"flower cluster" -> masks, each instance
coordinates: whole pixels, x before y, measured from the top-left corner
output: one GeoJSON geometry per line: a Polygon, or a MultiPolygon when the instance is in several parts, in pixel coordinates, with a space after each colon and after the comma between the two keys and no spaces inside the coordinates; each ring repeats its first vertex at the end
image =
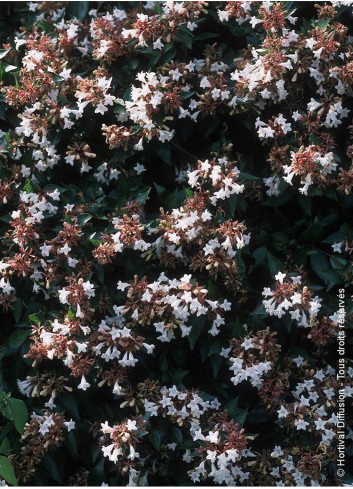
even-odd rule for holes
{"type": "Polygon", "coordinates": [[[238,482],[242,483],[249,479],[250,472],[245,472],[238,463],[242,459],[254,456],[247,448],[247,440],[243,430],[236,424],[232,421],[228,421],[225,419],[215,424],[212,430],[210,430],[206,436],[199,430],[195,431],[193,437],[193,441],[200,440],[203,444],[197,451],[197,457],[193,456],[189,453],[184,454],[184,461],[196,463],[194,459],[199,458],[200,462],[194,469],[190,471],[190,477],[193,482],[200,482],[200,478],[204,480],[208,479],[215,483],[220,484],[233,485],[238,482]]]}
{"type": "Polygon", "coordinates": [[[221,209],[217,207],[218,202],[228,199],[232,196],[243,192],[244,186],[237,183],[239,172],[236,166],[225,158],[217,160],[198,162],[198,170],[188,173],[189,185],[196,190],[185,202],[183,206],[168,213],[162,213],[158,228],[162,235],[155,243],[155,248],[157,255],[166,266],[174,266],[178,261],[187,264],[194,270],[205,270],[212,276],[222,275],[225,285],[234,290],[238,289],[241,281],[236,258],[237,252],[249,243],[250,234],[245,234],[246,229],[245,225],[237,221],[223,219],[221,209]]]}
{"type": "Polygon", "coordinates": [[[75,423],[71,420],[66,422],[64,417],[58,413],[53,413],[47,412],[43,415],[38,415],[33,413],[29,421],[26,425],[21,439],[23,446],[20,454],[14,458],[14,465],[20,478],[25,482],[31,479],[35,470],[37,465],[40,464],[43,457],[52,446],[59,447],[64,440],[64,430],[69,432],[75,428],[75,423]]]}
{"type": "MultiPolygon", "coordinates": [[[[260,331],[255,335],[250,335],[242,339],[233,339],[231,347],[222,351],[221,356],[228,357],[231,363],[230,369],[235,375],[230,379],[235,385],[248,380],[252,386],[260,390],[263,386],[264,380],[264,376],[272,370],[274,363],[278,360],[281,347],[275,340],[276,333],[271,333],[269,327],[266,330],[260,331]]],[[[278,385],[275,387],[280,391],[280,386],[278,385]]],[[[274,398],[276,393],[272,391],[274,398]]]]}
{"type": "Polygon", "coordinates": [[[321,301],[318,296],[314,296],[311,290],[306,286],[301,287],[302,283],[302,276],[296,276],[290,277],[280,271],[275,277],[276,281],[276,287],[274,291],[269,288],[265,288],[262,294],[270,299],[264,299],[263,302],[267,313],[271,316],[275,316],[280,318],[286,314],[289,313],[291,319],[296,321],[299,326],[310,327],[311,323],[316,317],[321,307],[321,301]]]}
{"type": "Polygon", "coordinates": [[[216,2],[170,0],[159,2],[46,2],[12,3],[0,21],[0,303],[2,314],[0,369],[1,476],[10,484],[59,485],[283,485],[339,485],[352,483],[352,466],[346,461],[344,480],[337,470],[343,447],[351,454],[352,363],[347,358],[352,324],[353,234],[351,220],[353,177],[353,129],[352,120],[353,52],[350,26],[351,8],[344,3],[244,1],[216,2]],[[338,432],[343,415],[345,405],[345,437],[338,432]]]}
{"type": "Polygon", "coordinates": [[[103,456],[108,458],[117,465],[119,471],[121,471],[124,475],[128,473],[131,477],[135,477],[136,468],[140,454],[136,449],[139,439],[146,434],[145,429],[146,422],[140,417],[135,418],[137,419],[128,419],[121,423],[112,427],[109,426],[107,422],[102,425],[102,431],[104,435],[109,435],[110,444],[102,447],[103,456]]]}
{"type": "Polygon", "coordinates": [[[173,388],[162,387],[154,392],[154,396],[147,395],[144,402],[144,406],[145,412],[151,416],[168,416],[171,422],[175,423],[179,426],[190,426],[194,427],[199,424],[200,417],[208,411],[217,409],[221,406],[216,398],[211,401],[205,401],[195,392],[191,392],[184,389],[179,391],[174,384],[173,388]]]}

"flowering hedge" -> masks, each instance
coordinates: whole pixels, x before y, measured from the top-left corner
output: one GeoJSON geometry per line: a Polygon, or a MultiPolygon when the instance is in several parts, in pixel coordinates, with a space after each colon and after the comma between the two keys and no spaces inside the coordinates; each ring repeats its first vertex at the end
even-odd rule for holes
{"type": "Polygon", "coordinates": [[[0,187],[1,223],[0,300],[1,310],[0,477],[10,485],[276,485],[299,486],[352,484],[352,431],[349,427],[353,392],[350,353],[352,342],[353,160],[352,99],[353,76],[352,7],[344,2],[314,4],[310,2],[166,2],[14,2],[0,20],[2,41],[0,53],[0,187]]]}

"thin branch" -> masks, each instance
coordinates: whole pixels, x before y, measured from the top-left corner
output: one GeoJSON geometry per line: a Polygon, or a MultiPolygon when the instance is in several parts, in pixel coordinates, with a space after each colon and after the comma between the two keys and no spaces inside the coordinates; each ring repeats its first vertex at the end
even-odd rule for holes
{"type": "Polygon", "coordinates": [[[188,151],[181,147],[177,144],[175,142],[171,141],[171,142],[179,151],[183,152],[191,157],[197,161],[200,159],[198,158],[194,155],[188,152],[188,151]]]}
{"type": "Polygon", "coordinates": [[[339,264],[342,265],[342,264],[338,259],[338,258],[326,252],[321,250],[315,246],[313,245],[309,245],[310,247],[323,254],[327,256],[335,261],[339,264]]]}

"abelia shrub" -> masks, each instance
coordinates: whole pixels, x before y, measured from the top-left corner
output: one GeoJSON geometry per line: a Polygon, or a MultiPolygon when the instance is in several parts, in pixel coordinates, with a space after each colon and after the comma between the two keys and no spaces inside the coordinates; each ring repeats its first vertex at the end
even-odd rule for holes
{"type": "Polygon", "coordinates": [[[148,485],[332,486],[353,485],[351,412],[353,391],[352,339],[353,229],[351,220],[353,176],[352,87],[353,83],[352,8],[349,2],[280,2],[258,1],[74,2],[11,2],[0,12],[0,306],[2,316],[0,362],[0,485],[123,486],[148,485]]]}

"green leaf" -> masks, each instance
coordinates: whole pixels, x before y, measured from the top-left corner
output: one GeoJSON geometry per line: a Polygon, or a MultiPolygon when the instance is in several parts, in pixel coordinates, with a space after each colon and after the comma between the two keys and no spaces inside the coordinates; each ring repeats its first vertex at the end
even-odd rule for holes
{"type": "MultiPolygon", "coordinates": [[[[155,50],[151,56],[150,57],[148,62],[148,66],[149,68],[153,68],[158,62],[161,56],[161,52],[156,50],[155,50]]],[[[125,112],[125,109],[121,111],[121,112],[125,112]]],[[[116,109],[114,112],[118,112],[116,109]]]]}
{"type": "Polygon", "coordinates": [[[68,319],[70,320],[74,320],[76,318],[76,314],[74,308],[71,306],[69,306],[68,313],[68,319]]]}
{"type": "Polygon", "coordinates": [[[220,36],[220,34],[209,32],[204,32],[195,36],[194,39],[196,41],[204,40],[209,39],[216,38],[220,36]]]}
{"type": "Polygon", "coordinates": [[[238,408],[238,403],[239,399],[237,396],[236,398],[230,401],[225,404],[224,409],[227,410],[229,415],[232,416],[236,413],[238,408]]]}
{"type": "Polygon", "coordinates": [[[141,204],[146,204],[144,203],[148,200],[150,191],[151,189],[149,188],[145,191],[140,191],[136,198],[137,201],[141,204]]]}
{"type": "Polygon", "coordinates": [[[315,220],[305,231],[301,233],[300,237],[300,241],[304,243],[310,243],[312,244],[321,242],[321,241],[323,234],[323,230],[321,225],[317,218],[315,218],[315,220]]]}
{"type": "Polygon", "coordinates": [[[275,232],[271,234],[271,236],[273,243],[273,249],[276,251],[281,252],[285,252],[287,248],[288,241],[288,237],[285,233],[278,231],[280,232],[275,232]]]}
{"type": "Polygon", "coordinates": [[[14,468],[8,458],[4,456],[0,456],[0,475],[5,481],[14,486],[18,486],[18,482],[17,479],[15,475],[14,468]]]}
{"type": "Polygon", "coordinates": [[[157,195],[160,201],[163,203],[169,194],[168,190],[164,187],[154,182],[153,184],[157,193],[157,195]]]}
{"type": "Polygon", "coordinates": [[[208,354],[208,356],[212,356],[210,355],[217,354],[217,355],[221,352],[223,345],[224,347],[224,340],[223,342],[222,338],[216,337],[218,338],[213,338],[212,341],[208,354]]]}
{"type": "Polygon", "coordinates": [[[17,330],[13,332],[12,332],[9,337],[7,341],[8,346],[12,348],[18,348],[23,344],[30,334],[31,330],[17,330]]]}
{"type": "Polygon", "coordinates": [[[169,373],[171,378],[173,382],[177,384],[181,382],[185,376],[189,373],[189,370],[180,369],[176,369],[170,372],[169,373]]]}
{"type": "Polygon", "coordinates": [[[239,423],[240,427],[245,423],[247,415],[247,410],[239,408],[238,406],[238,402],[239,398],[238,397],[228,402],[224,407],[228,412],[229,416],[236,422],[239,423]]]}
{"type": "Polygon", "coordinates": [[[156,2],[156,4],[154,8],[156,13],[156,14],[163,15],[164,15],[164,12],[160,3],[158,2],[156,2]]]}
{"type": "Polygon", "coordinates": [[[6,436],[2,442],[1,441],[0,448],[0,454],[4,454],[6,455],[10,453],[11,451],[11,446],[8,438],[6,436]]]}
{"type": "Polygon", "coordinates": [[[267,250],[268,263],[270,272],[272,276],[275,276],[278,272],[283,270],[284,268],[284,266],[282,262],[275,257],[268,251],[267,250]]]}
{"type": "Polygon", "coordinates": [[[330,263],[327,257],[321,253],[315,251],[311,256],[310,262],[313,269],[317,276],[319,276],[322,281],[328,286],[328,290],[334,286],[343,282],[343,280],[338,270],[333,269],[330,267],[330,263]]]}
{"type": "Polygon", "coordinates": [[[189,335],[188,334],[188,339],[190,346],[191,350],[193,350],[196,342],[203,330],[206,322],[206,320],[205,316],[201,316],[197,318],[194,318],[193,323],[192,329],[189,335]]]}
{"type": "Polygon", "coordinates": [[[247,409],[239,409],[233,419],[237,422],[238,422],[240,426],[241,428],[244,424],[246,420],[248,412],[247,409]]]}
{"type": "Polygon", "coordinates": [[[9,419],[13,420],[16,428],[19,433],[23,435],[24,427],[28,420],[28,412],[27,408],[25,404],[22,400],[18,399],[10,398],[7,402],[7,406],[5,410],[5,416],[9,419]]]}
{"type": "Polygon", "coordinates": [[[165,202],[165,206],[167,210],[171,210],[179,206],[183,202],[184,196],[184,191],[176,189],[166,198],[165,202]]]}
{"type": "Polygon", "coordinates": [[[164,65],[168,63],[174,58],[175,58],[177,53],[175,48],[173,45],[173,43],[171,43],[169,44],[170,48],[165,50],[165,53],[163,57],[162,57],[160,61],[160,65],[164,65]]]}
{"type": "Polygon", "coordinates": [[[25,192],[30,193],[34,192],[34,187],[32,181],[28,178],[27,178],[25,183],[24,188],[23,186],[25,192]]]}
{"type": "Polygon", "coordinates": [[[316,26],[322,29],[326,29],[330,23],[330,19],[328,17],[327,19],[321,20],[320,21],[316,23],[316,26]]]}
{"type": "Polygon", "coordinates": [[[218,374],[220,369],[221,369],[223,362],[224,359],[219,355],[213,355],[210,359],[214,377],[217,377],[218,374]]]}
{"type": "Polygon", "coordinates": [[[298,203],[299,205],[306,215],[311,216],[312,208],[312,199],[308,197],[303,195],[299,195],[298,198],[298,203]]]}
{"type": "Polygon", "coordinates": [[[162,145],[162,143],[157,146],[156,146],[155,150],[157,154],[163,161],[169,165],[171,164],[171,147],[169,144],[163,143],[162,145]]]}
{"type": "Polygon", "coordinates": [[[259,179],[259,177],[248,173],[244,172],[241,171],[239,174],[238,180],[242,182],[245,181],[245,182],[248,181],[252,182],[260,180],[259,179]]]}
{"type": "MultiPolygon", "coordinates": [[[[38,23],[38,24],[41,29],[47,34],[51,34],[55,32],[55,26],[51,23],[43,20],[38,23]]],[[[74,3],[78,3],[80,2],[76,2],[74,3]]]]}
{"type": "Polygon", "coordinates": [[[80,419],[80,417],[78,405],[77,400],[73,394],[71,393],[61,393],[58,397],[58,404],[62,407],[72,416],[76,419],[80,419]]]}
{"type": "Polygon", "coordinates": [[[81,227],[82,227],[92,219],[92,215],[85,213],[84,214],[80,214],[77,219],[77,224],[81,227]]]}
{"type": "Polygon", "coordinates": [[[265,308],[263,304],[261,302],[261,304],[257,306],[255,310],[250,314],[252,315],[267,316],[267,313],[265,308]]]}
{"type": "Polygon", "coordinates": [[[228,25],[230,31],[233,36],[238,37],[242,37],[245,35],[245,31],[243,27],[236,23],[230,22],[228,25]]]}
{"type": "Polygon", "coordinates": [[[28,320],[33,324],[37,326],[41,323],[42,325],[45,321],[45,319],[42,313],[36,313],[28,316],[28,320]]]}
{"type": "Polygon", "coordinates": [[[66,443],[70,452],[71,456],[74,458],[79,458],[77,443],[75,433],[72,431],[70,431],[67,436],[66,439],[66,443]]]}
{"type": "Polygon", "coordinates": [[[148,437],[154,447],[157,451],[160,451],[161,439],[161,434],[156,430],[155,430],[151,432],[148,437]]]}
{"type": "Polygon", "coordinates": [[[330,269],[330,267],[328,259],[325,255],[317,251],[314,251],[310,259],[311,266],[314,271],[318,277],[320,277],[327,285],[327,279],[324,272],[330,269]]]}
{"type": "Polygon", "coordinates": [[[181,24],[177,30],[176,33],[176,39],[189,49],[193,48],[192,47],[192,40],[194,36],[193,36],[192,32],[183,25],[181,24]]]}
{"type": "Polygon", "coordinates": [[[8,49],[0,49],[0,59],[4,58],[10,50],[10,48],[8,49]]]}
{"type": "Polygon", "coordinates": [[[251,264],[249,268],[249,274],[250,274],[255,270],[265,261],[267,254],[267,249],[264,245],[254,251],[251,256],[255,259],[255,263],[251,264]]]}
{"type": "Polygon", "coordinates": [[[88,483],[91,486],[96,486],[100,485],[103,480],[104,482],[104,457],[102,457],[90,470],[89,478],[88,483]],[[90,479],[92,478],[94,479],[91,483],[90,479]]]}
{"type": "Polygon", "coordinates": [[[13,423],[12,421],[8,421],[5,426],[2,427],[0,434],[0,444],[6,438],[7,434],[11,431],[13,427],[13,423]]]}
{"type": "Polygon", "coordinates": [[[55,456],[49,453],[46,453],[42,460],[41,466],[46,474],[53,480],[59,483],[59,485],[63,485],[64,463],[64,459],[60,457],[53,458],[55,456]]]}
{"type": "Polygon", "coordinates": [[[87,1],[73,1],[68,4],[67,10],[71,18],[77,18],[77,19],[82,21],[84,19],[88,12],[89,8],[89,2],[87,1]]]}
{"type": "Polygon", "coordinates": [[[6,63],[3,63],[3,65],[5,72],[9,72],[17,69],[17,66],[13,65],[10,65],[6,63]]]}
{"type": "Polygon", "coordinates": [[[43,188],[43,192],[48,193],[50,198],[50,193],[56,190],[58,190],[61,194],[67,192],[68,190],[69,189],[58,185],[52,184],[48,184],[43,188]]]}
{"type": "Polygon", "coordinates": [[[178,428],[175,427],[171,428],[171,433],[173,437],[178,444],[182,444],[183,442],[183,435],[180,429],[178,428]]]}
{"type": "Polygon", "coordinates": [[[226,200],[224,205],[227,213],[226,214],[227,217],[232,218],[234,217],[238,202],[238,196],[237,194],[233,194],[227,199],[226,200]]]}
{"type": "Polygon", "coordinates": [[[207,126],[203,136],[206,138],[219,129],[220,126],[222,121],[221,118],[216,116],[215,118],[214,116],[207,126]]]}
{"type": "Polygon", "coordinates": [[[14,311],[13,313],[16,323],[18,323],[21,317],[24,306],[22,299],[18,297],[15,303],[14,311]]]}

